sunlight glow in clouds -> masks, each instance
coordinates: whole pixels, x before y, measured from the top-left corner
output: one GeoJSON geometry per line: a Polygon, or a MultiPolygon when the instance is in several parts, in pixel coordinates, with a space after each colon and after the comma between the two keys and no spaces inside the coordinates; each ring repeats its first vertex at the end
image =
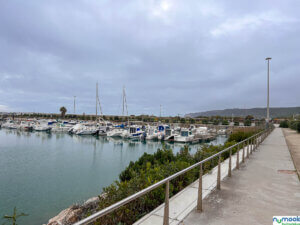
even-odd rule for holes
{"type": "Polygon", "coordinates": [[[167,0],[163,0],[163,1],[156,2],[156,1],[154,2],[153,11],[153,15],[159,17],[166,17],[168,12],[169,11],[170,11],[173,5],[174,4],[170,2],[172,1],[167,0]]]}

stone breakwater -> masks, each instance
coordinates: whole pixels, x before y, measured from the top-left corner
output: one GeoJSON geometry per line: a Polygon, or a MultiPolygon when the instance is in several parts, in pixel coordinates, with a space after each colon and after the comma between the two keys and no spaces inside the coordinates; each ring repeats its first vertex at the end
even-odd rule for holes
{"type": "Polygon", "coordinates": [[[73,224],[81,219],[83,219],[87,213],[91,213],[91,214],[96,212],[99,204],[99,197],[94,197],[89,199],[81,205],[78,204],[70,206],[70,207],[62,211],[56,216],[52,218],[48,221],[47,225],[69,225],[73,224]]]}

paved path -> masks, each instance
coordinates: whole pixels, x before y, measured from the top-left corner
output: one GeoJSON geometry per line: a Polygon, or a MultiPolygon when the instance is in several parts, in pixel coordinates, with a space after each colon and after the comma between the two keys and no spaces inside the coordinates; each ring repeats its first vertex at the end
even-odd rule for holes
{"type": "Polygon", "coordinates": [[[240,170],[233,171],[232,178],[226,178],[222,183],[222,191],[216,190],[205,199],[203,206],[204,212],[198,213],[194,210],[183,220],[182,224],[187,225],[216,225],[241,224],[245,225],[260,224],[272,224],[272,217],[276,215],[300,215],[300,183],[295,172],[295,168],[293,163],[284,137],[281,128],[276,128],[266,140],[259,147],[257,151],[252,154],[245,164],[242,165],[240,170]]]}

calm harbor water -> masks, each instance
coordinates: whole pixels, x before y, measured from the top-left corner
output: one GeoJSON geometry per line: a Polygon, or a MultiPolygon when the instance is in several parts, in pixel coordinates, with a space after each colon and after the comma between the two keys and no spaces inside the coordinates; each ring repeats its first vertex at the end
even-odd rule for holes
{"type": "MultiPolygon", "coordinates": [[[[91,197],[97,196],[102,192],[102,188],[110,184],[117,179],[120,172],[130,163],[128,162],[137,160],[144,152],[153,153],[162,146],[161,142],[151,142],[143,143],[109,139],[105,137],[95,137],[91,136],[83,137],[60,133],[60,134],[20,132],[21,131],[0,129],[0,218],[5,214],[11,214],[15,206],[19,212],[23,212],[29,214],[29,216],[20,218],[17,224],[28,225],[39,225],[45,223],[52,217],[56,215],[62,210],[75,203],[81,203],[91,197]]],[[[179,151],[184,145],[180,144],[166,144],[172,148],[175,153],[179,151]]],[[[223,144],[227,138],[223,136],[219,136],[212,144],[223,144]]],[[[201,145],[190,145],[191,152],[195,152],[201,145]]]]}

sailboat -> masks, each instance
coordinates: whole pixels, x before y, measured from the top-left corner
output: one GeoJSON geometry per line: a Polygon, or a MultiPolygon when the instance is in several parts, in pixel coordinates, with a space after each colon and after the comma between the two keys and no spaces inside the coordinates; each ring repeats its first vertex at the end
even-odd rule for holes
{"type": "Polygon", "coordinates": [[[126,111],[126,117],[128,118],[128,122],[127,123],[128,129],[126,130],[122,133],[122,137],[125,139],[132,139],[137,140],[145,138],[145,133],[142,129],[142,128],[136,125],[130,125],[129,122],[128,112],[127,103],[125,88],[125,86],[123,86],[123,110],[122,115],[124,118],[125,109],[126,111]]]}
{"type": "Polygon", "coordinates": [[[96,84],[96,117],[97,125],[96,125],[98,129],[98,135],[101,136],[107,136],[107,132],[109,131],[112,126],[113,125],[109,122],[104,120],[103,118],[103,114],[101,105],[98,90],[98,81],[96,84]],[[99,120],[98,118],[98,114],[97,116],[98,111],[98,107],[99,105],[100,115],[99,120]]]}

